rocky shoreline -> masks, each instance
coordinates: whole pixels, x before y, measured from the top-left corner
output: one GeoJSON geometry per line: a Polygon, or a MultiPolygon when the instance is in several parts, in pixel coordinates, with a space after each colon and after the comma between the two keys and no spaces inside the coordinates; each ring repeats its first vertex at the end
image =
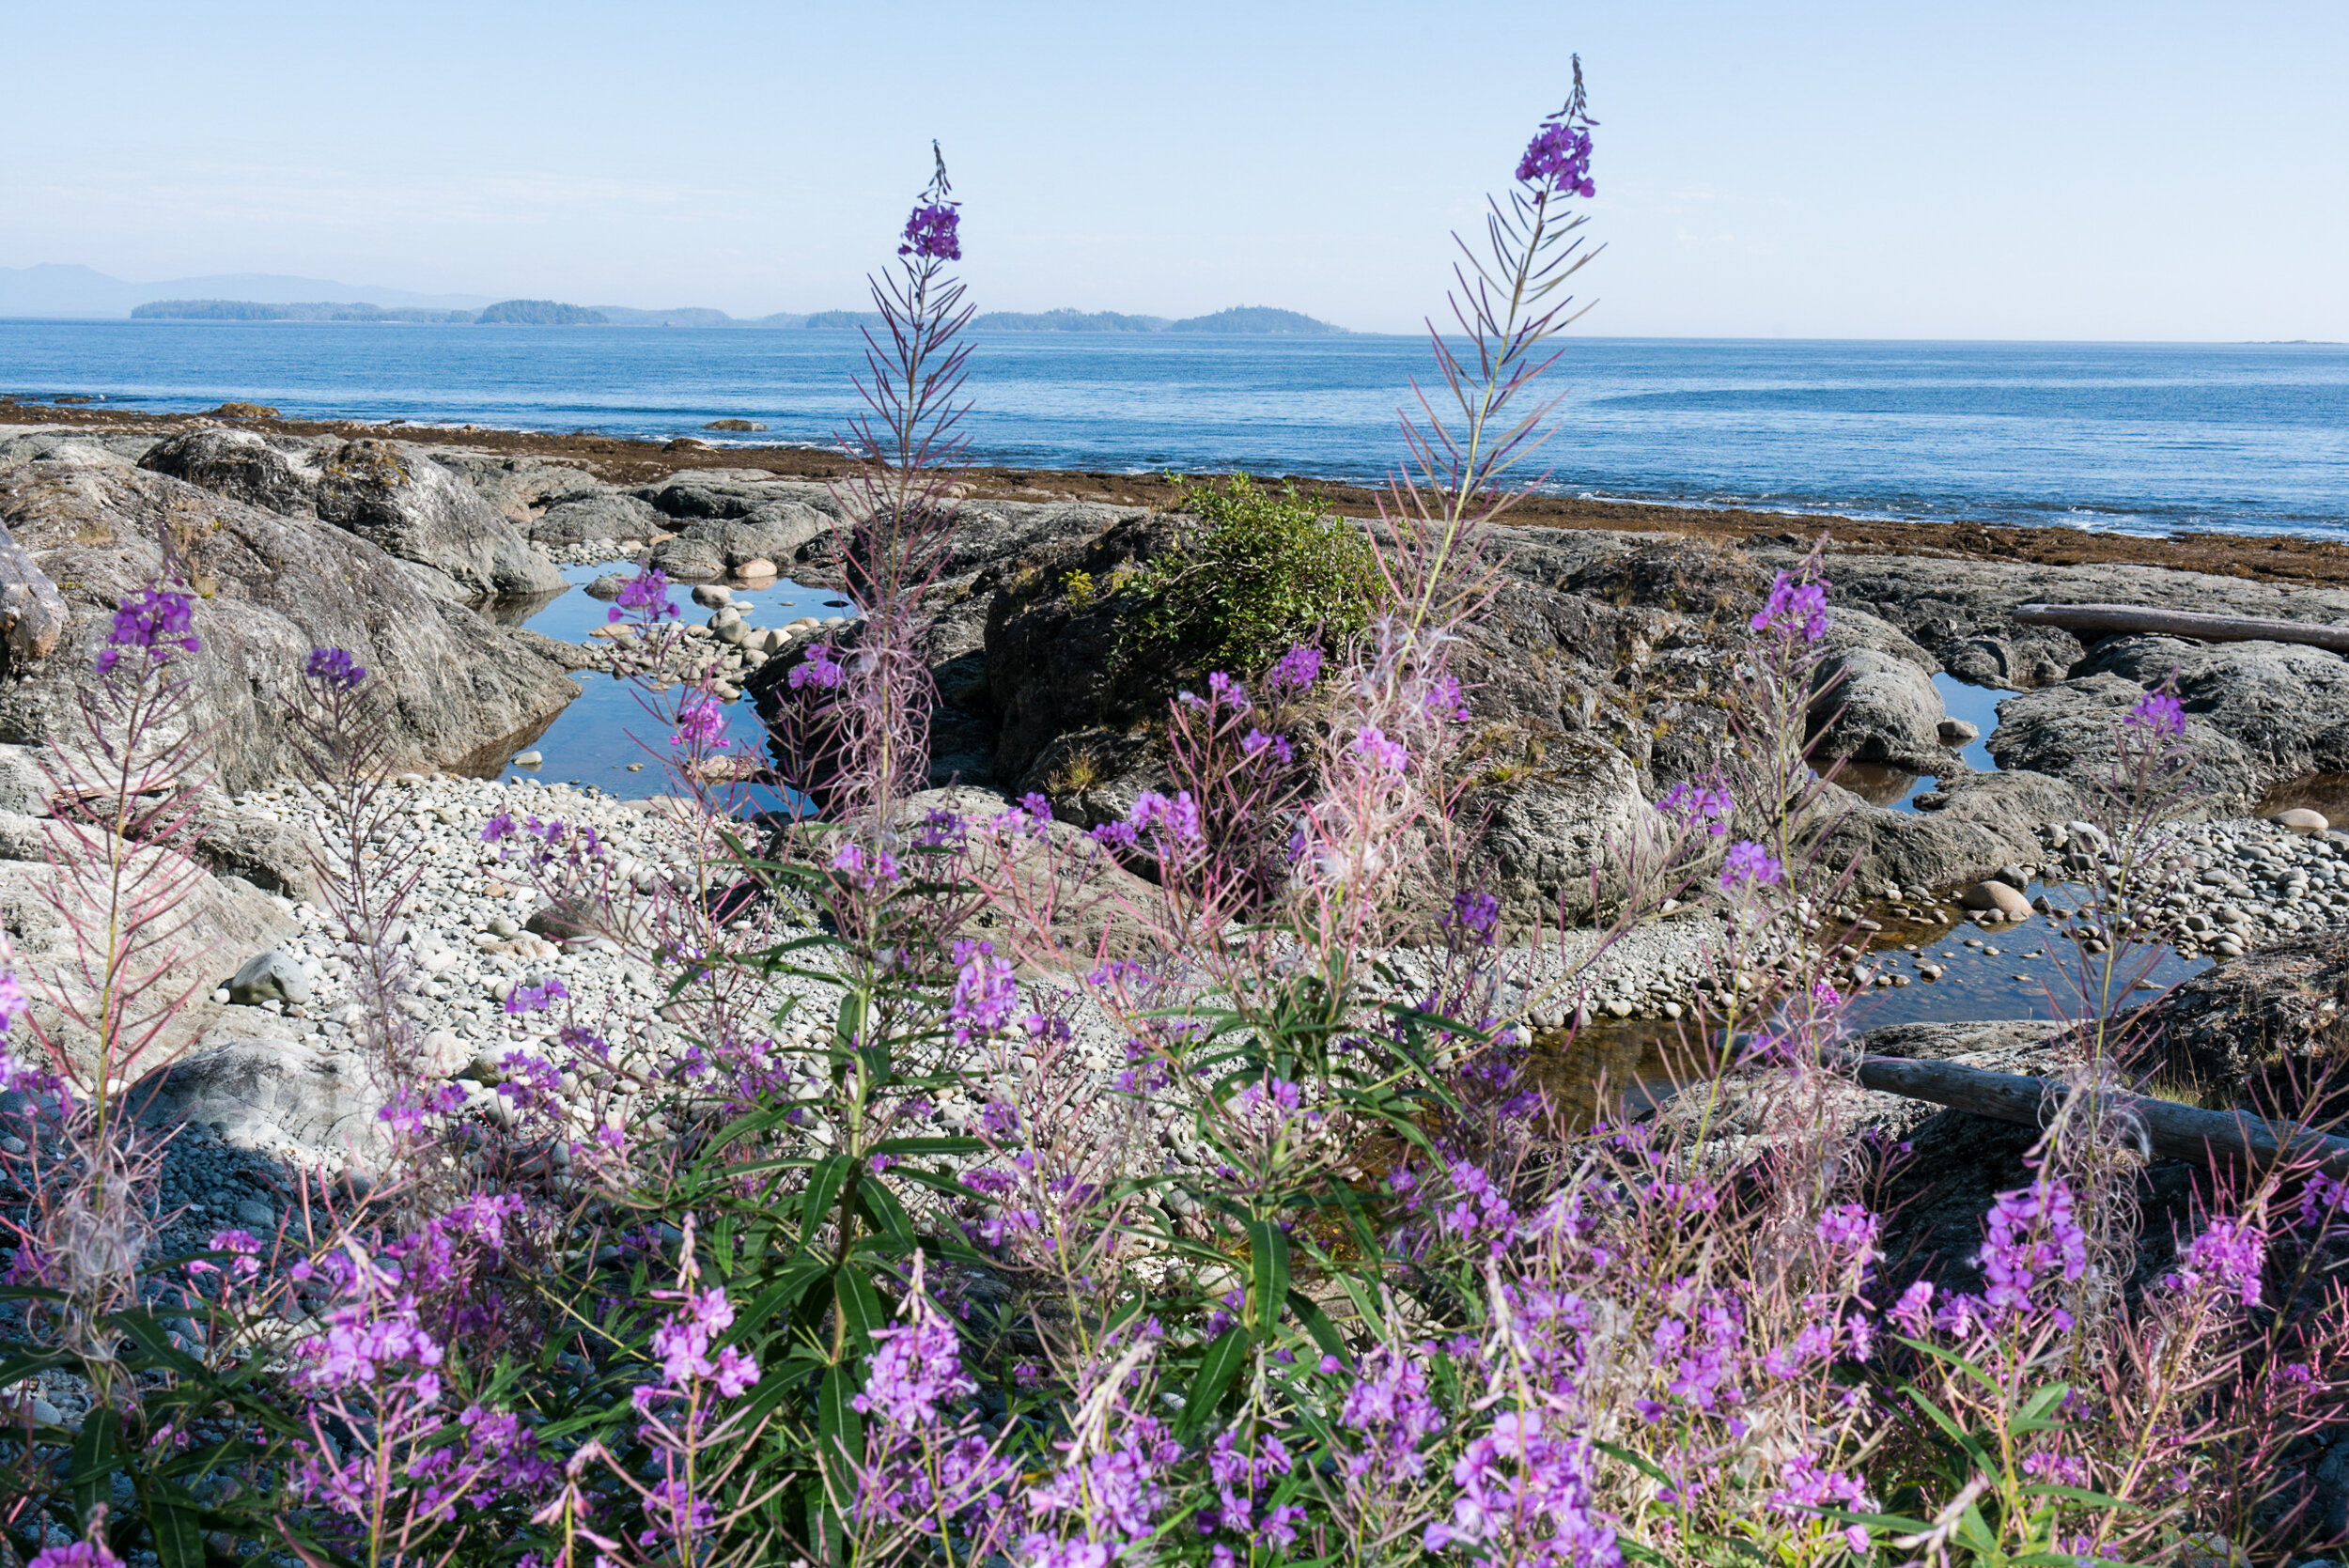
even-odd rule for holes
{"type": "MultiPolygon", "coordinates": [[[[413,849],[432,863],[404,939],[423,978],[405,1005],[436,1063],[491,1115],[497,1055],[546,1044],[546,1029],[514,1032],[497,988],[559,977],[581,1003],[658,1038],[643,972],[596,942],[563,939],[498,877],[477,832],[500,805],[589,822],[656,871],[659,804],[458,776],[523,748],[576,691],[567,675],[637,667],[625,631],[563,644],[520,625],[566,582],[555,567],[647,561],[701,588],[662,679],[707,675],[771,713],[798,651],[845,616],[763,628],[731,610],[727,583],[836,582],[844,509],[818,453],[464,433],[103,417],[75,410],[70,423],[0,426],[0,520],[25,556],[19,598],[0,601],[0,887],[31,963],[57,952],[25,914],[46,806],[24,778],[27,752],[52,731],[116,601],[161,571],[167,540],[203,596],[198,621],[225,673],[198,693],[225,796],[209,853],[217,908],[198,925],[224,980],[245,957],[274,949],[310,986],[310,1000],[276,1009],[207,1001],[186,1039],[245,1063],[179,1095],[197,1126],[252,1149],[329,1149],[369,1111],[348,1067],[347,999],[298,852],[318,823],[296,786],[283,709],[307,648],[344,645],[390,684],[413,849]]],[[[1882,939],[1845,973],[1858,986],[1935,984],[1946,943],[2107,939],[2027,890],[2102,868],[2081,823],[2120,710],[2175,670],[2205,797],[2176,849],[2192,873],[2146,914],[2181,953],[2232,960],[2279,941],[2349,927],[2349,838],[2255,821],[2251,803],[2309,775],[2349,770],[2349,665],[2307,648],[2077,636],[2013,617],[2024,600],[2115,600],[2324,621],[2349,619],[2349,551],[2311,542],[2042,539],[2049,531],[1837,525],[1832,657],[1844,687],[1822,722],[1839,753],[1938,781],[1905,813],[1829,791],[1843,817],[1830,852],[1858,865],[1843,919],[1874,923],[1882,939]],[[2006,691],[1986,774],[1957,755],[1973,737],[1945,711],[1936,675],[2006,691]]],[[[1784,518],[1626,514],[1611,528],[1540,502],[1505,531],[1501,593],[1461,648],[1482,759],[1483,867],[1520,945],[1545,918],[1588,916],[1590,871],[1668,785],[1703,775],[1722,738],[1719,691],[1753,596],[1813,545],[1815,530],[1784,518]]],[[[1107,675],[1116,608],[1070,598],[1062,583],[1149,559],[1179,526],[1149,507],[1159,480],[1111,475],[1082,492],[975,474],[936,590],[934,784],[1001,800],[1041,791],[1070,830],[1116,817],[1161,776],[1149,727],[1183,673],[1107,675]]],[[[1707,986],[1719,932],[1700,907],[1638,928],[1602,957],[1580,997],[1540,996],[1532,1021],[1546,1032],[1584,1017],[1670,1022],[1707,986]]]]}

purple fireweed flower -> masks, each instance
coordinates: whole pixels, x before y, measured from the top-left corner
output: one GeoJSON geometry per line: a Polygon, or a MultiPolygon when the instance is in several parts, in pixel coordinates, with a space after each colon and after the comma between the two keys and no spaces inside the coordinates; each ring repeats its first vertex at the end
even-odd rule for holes
{"type": "Polygon", "coordinates": [[[958,971],[946,1016],[957,1046],[966,1047],[975,1038],[999,1032],[1009,1025],[1019,998],[1012,962],[995,955],[991,942],[957,940],[953,953],[958,971]]]}
{"type": "Polygon", "coordinates": [[[607,613],[607,621],[617,622],[632,612],[645,613],[653,620],[677,617],[681,612],[666,598],[669,582],[663,570],[655,568],[638,574],[623,585],[612,609],[607,613]]]}
{"type": "Polygon", "coordinates": [[[1430,683],[1423,701],[1423,706],[1429,716],[1456,722],[1465,722],[1472,715],[1457,676],[1446,675],[1430,683]]]}
{"type": "Polygon", "coordinates": [[[1881,1224],[1879,1218],[1859,1204],[1846,1203],[1828,1209],[1818,1221],[1814,1232],[1820,1240],[1834,1251],[1853,1253],[1863,1264],[1880,1255],[1875,1247],[1881,1224]]]}
{"type": "Polygon", "coordinates": [[[1817,643],[1825,637],[1829,623],[1827,609],[1829,584],[1824,581],[1797,583],[1783,571],[1779,573],[1763,609],[1754,615],[1750,624],[1754,632],[1775,631],[1789,637],[1798,636],[1807,642],[1817,643]]]}
{"type": "Polygon", "coordinates": [[[704,696],[690,700],[680,706],[677,716],[677,726],[669,742],[673,748],[723,748],[725,743],[726,722],[723,707],[715,698],[704,696]]]}
{"type": "Polygon", "coordinates": [[[1204,831],[1197,804],[1186,789],[1170,798],[1158,791],[1143,791],[1123,821],[1099,825],[1090,831],[1096,843],[1124,847],[1135,846],[1144,832],[1151,834],[1162,855],[1171,847],[1178,849],[1193,847],[1204,842],[1204,831]]]}
{"type": "MultiPolygon", "coordinates": [[[[262,1249],[259,1240],[242,1229],[229,1229],[214,1234],[208,1244],[209,1250],[232,1254],[226,1273],[241,1278],[252,1278],[259,1271],[258,1255],[262,1249]]],[[[219,1272],[218,1265],[207,1260],[196,1259],[185,1265],[190,1273],[219,1272]]]]}
{"type": "Polygon", "coordinates": [[[14,972],[0,970],[0,1034],[5,1034],[15,1021],[23,1017],[29,1010],[29,1001],[14,972]]]}
{"type": "Polygon", "coordinates": [[[1719,884],[1723,891],[1731,891],[1747,884],[1776,885],[1783,876],[1783,866],[1759,844],[1751,841],[1738,841],[1726,854],[1719,884]]]}
{"type": "Polygon", "coordinates": [[[1382,1343],[1363,1357],[1339,1411],[1342,1424],[1366,1440],[1363,1448],[1342,1460],[1345,1472],[1355,1480],[1415,1478],[1423,1472],[1425,1462],[1418,1448],[1423,1440],[1442,1428],[1445,1420],[1430,1395],[1425,1352],[1382,1343]]]}
{"type": "Polygon", "coordinates": [[[2260,1302],[2266,1237],[2255,1224],[2242,1218],[2217,1218],[2188,1244],[2181,1260],[2182,1267],[2166,1281],[2177,1288],[2192,1288],[2208,1282],[2221,1293],[2234,1295],[2244,1306],[2256,1306],[2260,1302]]]}
{"type": "Polygon", "coordinates": [[[2298,1224],[2321,1237],[2339,1222],[2338,1218],[2344,1209],[2349,1209],[2349,1181],[2338,1181],[2319,1173],[2311,1173],[2302,1191],[2298,1204],[2298,1224]]]}
{"type": "Polygon", "coordinates": [[[1271,761],[1283,768],[1293,766],[1294,754],[1290,741],[1283,736],[1267,734],[1259,729],[1252,728],[1242,739],[1241,748],[1244,756],[1251,759],[1260,759],[1268,755],[1271,761]]]}
{"type": "Polygon", "coordinates": [[[126,654],[144,654],[148,662],[163,664],[178,652],[196,653],[202,644],[193,633],[193,598],[164,589],[143,589],[124,600],[114,614],[106,647],[98,657],[96,667],[101,674],[112,672],[126,654]]]}
{"type": "Polygon", "coordinates": [[[356,664],[350,653],[339,647],[313,649],[305,664],[304,673],[307,678],[336,690],[347,691],[354,689],[366,679],[368,672],[356,664]]]}
{"type": "Polygon", "coordinates": [[[1712,837],[1725,836],[1729,830],[1729,820],[1735,810],[1735,800],[1725,785],[1717,781],[1708,784],[1677,784],[1657,801],[1655,809],[1687,830],[1701,828],[1712,837]]]}
{"type": "Polygon", "coordinates": [[[1483,891],[1470,889],[1456,893],[1449,908],[1439,919],[1439,925],[1442,930],[1462,932],[1472,940],[1488,947],[1495,939],[1501,905],[1496,896],[1483,891]]]}
{"type": "Polygon", "coordinates": [[[1392,740],[1378,727],[1367,726],[1358,733],[1350,749],[1362,758],[1374,768],[1395,773],[1403,772],[1408,762],[1408,751],[1399,742],[1392,740]]]}
{"type": "Polygon", "coordinates": [[[123,1568],[122,1561],[100,1540],[92,1539],[65,1545],[46,1547],[29,1560],[28,1568],[123,1568]]]}
{"type": "Polygon", "coordinates": [[[787,682],[791,690],[800,691],[811,688],[829,690],[838,688],[845,679],[845,671],[829,644],[819,643],[809,645],[801,661],[790,670],[787,682]]]}
{"type": "Polygon", "coordinates": [[[1263,676],[1263,684],[1268,687],[1283,687],[1301,691],[1310,687],[1318,679],[1322,670],[1324,659],[1319,649],[1310,645],[1297,644],[1274,662],[1263,676]]]}
{"type": "Polygon", "coordinates": [[[2065,1281],[2078,1281],[2088,1268],[2086,1234],[2074,1219],[2074,1194],[2061,1179],[2047,1179],[2029,1188],[1998,1194],[1985,1220],[1985,1242],[1976,1260],[1989,1284],[1982,1299],[1991,1314],[1999,1317],[2032,1309],[2031,1290],[2051,1273],[2059,1271],[2065,1281]]]}
{"type": "Polygon", "coordinates": [[[565,999],[570,994],[561,978],[549,977],[534,985],[518,985],[508,995],[504,1004],[506,1014],[519,1016],[544,1010],[555,1001],[565,999]]]}
{"type": "Polygon", "coordinates": [[[831,862],[831,868],[841,875],[855,888],[867,893],[895,882],[900,875],[899,867],[891,853],[879,849],[870,850],[852,841],[842,844],[835,851],[831,862]]]}
{"type": "Polygon", "coordinates": [[[897,252],[900,256],[910,255],[922,259],[961,260],[958,235],[958,203],[925,202],[913,208],[903,232],[903,241],[897,252]]]}
{"type": "Polygon", "coordinates": [[[510,812],[501,812],[488,819],[479,836],[483,843],[497,843],[514,834],[518,829],[510,812]]]}
{"type": "Polygon", "coordinates": [[[2181,700],[2165,689],[2148,692],[2136,703],[2123,720],[2124,726],[2139,728],[2156,736],[2182,736],[2186,723],[2181,700]]]}
{"type": "Polygon", "coordinates": [[[1595,185],[1588,173],[1593,148],[1589,130],[1569,122],[1553,120],[1543,123],[1529,144],[1516,170],[1517,180],[1532,186],[1548,185],[1556,190],[1588,198],[1595,195],[1595,185]]]}
{"type": "Polygon", "coordinates": [[[1561,1568],[1619,1568],[1623,1558],[1612,1530],[1601,1522],[1593,1483],[1593,1452],[1587,1439],[1552,1437],[1535,1414],[1506,1410],[1496,1417],[1490,1431],[1469,1444],[1452,1471],[1458,1489],[1450,1521],[1428,1525],[1423,1542],[1433,1552],[1455,1545],[1501,1544],[1497,1561],[1561,1568]]]}
{"type": "Polygon", "coordinates": [[[929,1425],[939,1421],[942,1405],[978,1392],[976,1383],[965,1375],[959,1364],[958,1337],[952,1322],[922,1295],[910,1296],[907,1312],[890,1327],[874,1331],[876,1345],[863,1389],[850,1403],[861,1414],[875,1415],[900,1429],[929,1425]]]}

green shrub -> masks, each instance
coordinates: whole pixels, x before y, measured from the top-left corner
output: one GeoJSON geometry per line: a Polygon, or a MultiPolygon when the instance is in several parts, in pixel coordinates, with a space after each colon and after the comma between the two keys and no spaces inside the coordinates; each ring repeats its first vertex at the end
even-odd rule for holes
{"type": "Polygon", "coordinates": [[[1129,621],[1120,645],[1120,656],[1252,675],[1298,643],[1317,643],[1330,649],[1367,626],[1384,591],[1373,551],[1361,531],[1345,520],[1327,516],[1320,497],[1285,485],[1275,493],[1244,473],[1220,482],[1190,483],[1176,477],[1181,509],[1197,517],[1204,526],[1198,534],[1141,567],[1124,585],[1143,605],[1129,621]]]}

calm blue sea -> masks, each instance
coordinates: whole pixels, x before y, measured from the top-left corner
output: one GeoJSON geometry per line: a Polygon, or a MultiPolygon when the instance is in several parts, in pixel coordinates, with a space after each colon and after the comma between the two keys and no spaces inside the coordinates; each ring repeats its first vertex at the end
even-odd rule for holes
{"type": "MultiPolygon", "coordinates": [[[[1566,396],[1539,466],[1560,491],[1641,500],[1921,519],[1965,518],[2144,531],[2220,528],[2349,536],[2349,347],[1572,339],[1552,375],[1566,396]]],[[[670,438],[727,415],[765,422],[773,440],[829,444],[857,405],[848,377],[862,364],[862,336],[843,331],[480,328],[325,323],[0,321],[0,393],[103,395],[109,401],[179,411],[248,398],[299,416],[388,417],[670,438]]],[[[1358,481],[1380,479],[1402,454],[1395,411],[1431,363],[1423,341],[1398,337],[1287,338],[981,334],[971,363],[969,433],[979,461],[1041,468],[1195,471],[1232,467],[1358,481]]]]}

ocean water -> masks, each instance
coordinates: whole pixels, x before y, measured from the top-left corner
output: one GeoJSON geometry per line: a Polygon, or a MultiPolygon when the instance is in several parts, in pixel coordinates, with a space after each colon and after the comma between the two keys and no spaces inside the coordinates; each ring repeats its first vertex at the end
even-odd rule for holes
{"type": "MultiPolygon", "coordinates": [[[[2349,346],[1651,340],[1567,337],[1553,373],[1558,431],[1525,474],[1565,494],[1908,519],[1968,519],[2149,532],[2221,529],[2349,536],[2349,346]]],[[[125,322],[0,321],[0,394],[82,394],[162,411],[201,409],[230,398],[268,402],[289,415],[481,424],[669,439],[721,417],[754,418],[771,428],[753,440],[830,444],[859,406],[849,377],[862,365],[863,337],[848,331],[475,328],[350,323],[125,322]]],[[[1016,467],[1253,472],[1377,482],[1404,454],[1395,411],[1432,380],[1428,345],[1408,336],[1307,338],[988,334],[974,339],[966,430],[977,461],[1016,467]]]]}

